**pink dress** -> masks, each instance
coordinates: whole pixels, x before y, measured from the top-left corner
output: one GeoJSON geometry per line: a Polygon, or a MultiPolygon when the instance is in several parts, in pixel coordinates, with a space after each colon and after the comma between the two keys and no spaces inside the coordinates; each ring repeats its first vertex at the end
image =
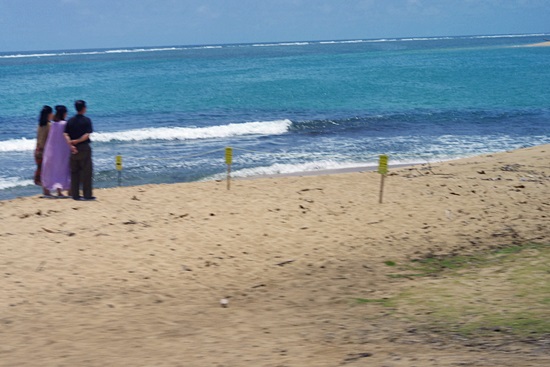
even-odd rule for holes
{"type": "Polygon", "coordinates": [[[51,122],[49,133],[46,142],[43,155],[41,179],[43,187],[49,190],[54,190],[58,189],[65,190],[70,190],[70,161],[71,151],[64,135],[66,121],[51,122]]]}

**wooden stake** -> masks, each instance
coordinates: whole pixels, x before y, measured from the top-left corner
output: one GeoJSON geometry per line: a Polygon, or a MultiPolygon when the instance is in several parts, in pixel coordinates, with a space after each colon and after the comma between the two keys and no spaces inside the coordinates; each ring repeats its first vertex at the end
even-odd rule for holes
{"type": "Polygon", "coordinates": [[[225,152],[225,159],[227,166],[227,190],[230,190],[230,180],[231,168],[233,153],[233,149],[230,147],[226,147],[225,152]]]}
{"type": "Polygon", "coordinates": [[[387,174],[388,170],[388,156],[384,154],[379,156],[379,161],[378,172],[381,176],[381,180],[379,198],[379,203],[382,204],[383,200],[383,195],[385,178],[387,174]]]}
{"type": "Polygon", "coordinates": [[[386,174],[382,174],[381,177],[380,191],[379,196],[379,203],[382,204],[383,202],[383,198],[384,186],[386,174]]]}
{"type": "Polygon", "coordinates": [[[119,188],[121,186],[122,176],[121,177],[123,168],[122,163],[122,155],[118,154],[115,158],[115,165],[117,172],[117,178],[119,188]]]}
{"type": "Polygon", "coordinates": [[[230,190],[230,186],[231,172],[231,164],[228,164],[227,167],[227,190],[230,190]]]}

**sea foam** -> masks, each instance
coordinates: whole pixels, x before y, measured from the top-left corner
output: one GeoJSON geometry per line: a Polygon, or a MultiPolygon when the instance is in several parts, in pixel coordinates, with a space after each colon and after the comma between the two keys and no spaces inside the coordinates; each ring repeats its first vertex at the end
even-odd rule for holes
{"type": "Polygon", "coordinates": [[[17,187],[27,186],[32,185],[34,184],[32,180],[24,180],[20,178],[12,177],[0,177],[0,190],[2,190],[17,187]]]}
{"type": "Polygon", "coordinates": [[[12,139],[4,141],[0,141],[0,152],[10,152],[25,151],[34,150],[36,145],[36,139],[31,139],[21,138],[19,139],[12,139]]]}
{"type": "MultiPolygon", "coordinates": [[[[93,134],[93,141],[99,142],[122,141],[166,140],[185,140],[208,139],[224,138],[249,135],[279,135],[287,133],[292,123],[289,119],[259,122],[236,123],[206,127],[187,128],[179,127],[151,128],[145,128],[114,132],[97,132],[93,134]]],[[[36,139],[21,138],[0,141],[0,152],[11,152],[35,150],[36,139]]]]}
{"type": "MultiPolygon", "coordinates": [[[[363,167],[374,167],[377,163],[369,162],[341,162],[330,160],[322,160],[317,161],[293,164],[278,163],[268,166],[264,166],[235,170],[230,176],[240,178],[259,176],[279,175],[300,173],[303,172],[312,172],[328,170],[333,170],[363,167]]],[[[217,174],[207,179],[221,179],[225,177],[225,174],[217,174]]]]}
{"type": "Polygon", "coordinates": [[[187,140],[206,139],[225,138],[237,136],[252,135],[280,135],[287,132],[292,123],[291,120],[281,120],[261,122],[234,123],[232,124],[207,127],[188,128],[178,127],[154,128],[147,128],[123,131],[119,132],[99,133],[95,133],[93,136],[94,141],[102,142],[117,141],[167,140],[187,140]]]}

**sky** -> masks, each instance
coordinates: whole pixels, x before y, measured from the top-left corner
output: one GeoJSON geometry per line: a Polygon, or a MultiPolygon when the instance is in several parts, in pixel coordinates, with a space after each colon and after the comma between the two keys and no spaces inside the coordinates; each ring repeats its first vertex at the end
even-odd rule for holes
{"type": "Polygon", "coordinates": [[[18,51],[187,45],[318,40],[326,40],[475,35],[550,33],[550,0],[0,0],[0,52],[18,51]]]}

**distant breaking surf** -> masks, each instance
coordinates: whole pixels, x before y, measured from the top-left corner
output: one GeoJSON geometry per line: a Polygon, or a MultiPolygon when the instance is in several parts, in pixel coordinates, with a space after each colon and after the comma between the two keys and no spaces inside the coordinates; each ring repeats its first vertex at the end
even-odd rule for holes
{"type": "Polygon", "coordinates": [[[517,38],[537,36],[548,36],[548,33],[534,33],[530,34],[512,34],[490,35],[458,36],[430,37],[387,38],[371,39],[330,40],[312,41],[278,42],[268,42],[248,44],[199,45],[191,46],[181,46],[163,47],[137,48],[109,49],[83,50],[61,51],[39,52],[0,53],[0,59],[36,58],[49,57],[59,57],[89,55],[116,54],[139,53],[178,51],[209,49],[260,47],[295,46],[323,45],[330,44],[376,43],[393,42],[424,41],[450,40],[454,39],[517,38]]]}

